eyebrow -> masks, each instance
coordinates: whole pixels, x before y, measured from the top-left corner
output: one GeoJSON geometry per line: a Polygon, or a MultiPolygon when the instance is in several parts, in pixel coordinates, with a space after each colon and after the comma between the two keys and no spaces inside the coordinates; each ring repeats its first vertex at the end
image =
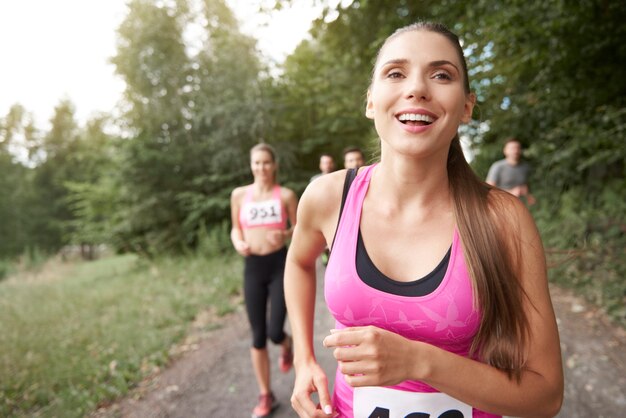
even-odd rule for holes
{"type": "MultiPolygon", "coordinates": [[[[453,66],[458,73],[460,69],[453,63],[447,60],[437,60],[429,63],[428,66],[431,67],[439,67],[447,65],[453,66]]],[[[399,59],[393,59],[386,62],[380,66],[383,67],[390,65],[404,65],[409,63],[409,59],[401,58],[399,59]]]]}

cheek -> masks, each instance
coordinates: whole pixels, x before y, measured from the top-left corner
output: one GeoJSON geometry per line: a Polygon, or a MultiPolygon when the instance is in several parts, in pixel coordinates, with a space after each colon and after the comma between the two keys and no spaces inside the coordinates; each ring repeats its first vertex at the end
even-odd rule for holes
{"type": "Polygon", "coordinates": [[[449,107],[447,108],[452,110],[453,118],[461,121],[465,117],[466,109],[465,104],[465,100],[457,96],[453,97],[450,97],[448,101],[447,100],[449,107]]]}

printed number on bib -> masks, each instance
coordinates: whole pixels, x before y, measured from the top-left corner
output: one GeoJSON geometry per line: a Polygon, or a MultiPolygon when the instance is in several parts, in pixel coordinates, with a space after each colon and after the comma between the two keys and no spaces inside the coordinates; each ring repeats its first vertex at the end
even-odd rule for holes
{"type": "Polygon", "coordinates": [[[361,387],[354,389],[354,396],[353,401],[355,418],[472,418],[472,407],[443,393],[419,393],[396,390],[382,387],[361,387]]]}
{"type": "Polygon", "coordinates": [[[282,221],[281,212],[280,201],[276,199],[259,202],[250,202],[245,205],[244,211],[248,225],[257,226],[279,223],[282,221]]]}

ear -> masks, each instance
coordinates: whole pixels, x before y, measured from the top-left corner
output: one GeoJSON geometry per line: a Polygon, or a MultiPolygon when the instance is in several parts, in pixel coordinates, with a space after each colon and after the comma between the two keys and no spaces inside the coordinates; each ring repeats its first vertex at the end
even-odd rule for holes
{"type": "Polygon", "coordinates": [[[474,106],[475,106],[476,100],[476,96],[474,93],[470,93],[466,98],[463,111],[463,115],[461,119],[462,124],[463,123],[469,123],[471,119],[474,106]]]}
{"type": "Polygon", "coordinates": [[[366,117],[370,119],[374,119],[374,105],[371,99],[371,90],[369,89],[368,88],[367,95],[366,111],[365,113],[366,117]]]}

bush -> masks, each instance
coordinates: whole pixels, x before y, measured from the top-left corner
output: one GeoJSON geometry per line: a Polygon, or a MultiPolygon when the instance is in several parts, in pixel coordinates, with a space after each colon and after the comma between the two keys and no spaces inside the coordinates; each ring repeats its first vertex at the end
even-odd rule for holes
{"type": "Polygon", "coordinates": [[[624,217],[626,210],[626,203],[623,199],[626,188],[623,181],[614,181],[606,184],[595,198],[583,192],[583,188],[573,188],[556,197],[542,196],[539,207],[535,212],[537,223],[542,233],[550,268],[549,275],[551,280],[560,285],[571,288],[586,299],[605,310],[613,320],[626,327],[626,280],[626,260],[624,256],[626,245],[626,221],[624,217]]]}

